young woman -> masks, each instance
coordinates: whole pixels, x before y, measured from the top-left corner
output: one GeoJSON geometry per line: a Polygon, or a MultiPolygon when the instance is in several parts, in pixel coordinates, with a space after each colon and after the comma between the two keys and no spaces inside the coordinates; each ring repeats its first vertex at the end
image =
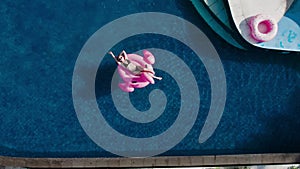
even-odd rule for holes
{"type": "Polygon", "coordinates": [[[147,73],[148,74],[152,77],[161,81],[162,77],[158,77],[154,75],[154,72],[148,69],[147,70],[147,65],[145,65],[145,68],[141,66],[135,64],[130,61],[127,56],[127,53],[123,50],[119,55],[117,58],[110,50],[109,54],[113,57],[117,64],[123,66],[125,68],[134,75],[139,76],[143,73],[147,73]]]}

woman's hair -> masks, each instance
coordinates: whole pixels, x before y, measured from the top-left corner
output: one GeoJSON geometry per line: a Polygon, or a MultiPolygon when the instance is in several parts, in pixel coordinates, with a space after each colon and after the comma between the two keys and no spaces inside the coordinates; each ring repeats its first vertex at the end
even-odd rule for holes
{"type": "Polygon", "coordinates": [[[121,62],[121,60],[123,56],[119,56],[115,59],[117,59],[117,61],[121,62]]]}
{"type": "Polygon", "coordinates": [[[120,54],[117,58],[116,57],[117,61],[119,61],[120,62],[123,57],[125,60],[125,54],[123,52],[121,53],[120,54]]]}

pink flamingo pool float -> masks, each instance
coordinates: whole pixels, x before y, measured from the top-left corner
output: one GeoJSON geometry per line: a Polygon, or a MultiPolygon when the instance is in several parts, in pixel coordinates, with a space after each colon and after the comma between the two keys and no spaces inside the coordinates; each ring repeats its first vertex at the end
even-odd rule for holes
{"type": "Polygon", "coordinates": [[[135,88],[141,88],[145,87],[150,84],[154,84],[155,83],[154,79],[162,80],[161,79],[163,78],[155,76],[155,73],[152,65],[155,63],[155,58],[153,54],[147,50],[143,50],[143,57],[139,55],[135,54],[128,54],[123,50],[117,58],[112,52],[108,52],[115,60],[118,65],[118,72],[123,81],[123,82],[119,83],[119,85],[120,89],[126,92],[133,92],[135,88]]]}

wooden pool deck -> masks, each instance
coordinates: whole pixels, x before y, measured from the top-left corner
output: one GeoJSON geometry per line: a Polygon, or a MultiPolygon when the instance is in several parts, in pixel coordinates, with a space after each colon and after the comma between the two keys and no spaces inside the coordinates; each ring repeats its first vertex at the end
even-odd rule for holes
{"type": "Polygon", "coordinates": [[[0,156],[0,166],[26,167],[35,168],[73,168],[84,167],[88,168],[95,167],[111,167],[116,168],[139,167],[181,167],[212,166],[247,165],[256,165],[279,164],[291,164],[300,163],[300,153],[282,153],[278,154],[254,154],[232,155],[221,155],[199,156],[182,156],[160,157],[136,158],[127,158],[123,157],[117,158],[28,158],[8,157],[0,156]]]}

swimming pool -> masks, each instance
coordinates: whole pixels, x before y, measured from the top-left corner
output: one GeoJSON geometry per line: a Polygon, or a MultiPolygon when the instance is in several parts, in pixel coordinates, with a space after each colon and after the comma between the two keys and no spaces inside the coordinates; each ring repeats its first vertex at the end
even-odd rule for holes
{"type": "MultiPolygon", "coordinates": [[[[191,70],[195,78],[200,101],[194,124],[178,144],[156,156],[189,156],[227,154],[273,153],[300,153],[299,117],[300,108],[298,103],[300,94],[300,57],[299,53],[293,53],[285,54],[253,48],[246,51],[235,48],[228,44],[211,30],[197,13],[189,1],[177,0],[161,1],[157,0],[145,1],[130,0],[114,1],[107,0],[99,1],[34,1],[30,3],[20,0],[18,1],[1,1],[0,6],[1,45],[0,78],[1,95],[0,99],[0,128],[2,132],[0,136],[0,156],[29,157],[119,157],[97,145],[86,133],[79,122],[73,103],[72,92],[72,80],[77,58],[84,45],[97,30],[118,18],[132,14],[148,12],[159,12],[176,16],[192,23],[200,29],[210,40],[220,58],[226,77],[226,104],[219,123],[216,129],[208,140],[200,144],[198,139],[210,109],[212,81],[203,62],[189,46],[176,39],[163,35],[152,33],[134,35],[112,46],[112,50],[118,52],[124,49],[129,52],[133,52],[148,48],[154,48],[169,51],[178,56],[191,70]]],[[[136,138],[147,138],[159,135],[175,123],[182,105],[180,89],[173,77],[168,72],[157,69],[157,74],[163,76],[164,80],[130,94],[129,97],[134,107],[140,111],[147,111],[151,106],[148,100],[149,93],[157,88],[163,91],[167,100],[166,108],[158,118],[148,123],[135,123],[123,117],[116,108],[113,101],[111,82],[116,66],[110,57],[104,57],[97,70],[95,94],[98,106],[104,118],[113,129],[128,136],[136,138]]],[[[189,29],[183,30],[178,33],[189,39],[189,29]]],[[[184,80],[185,76],[175,71],[175,75],[184,80]]],[[[153,149],[161,149],[154,144],[153,149]]],[[[172,140],[160,140],[165,143],[172,140]]],[[[120,25],[120,30],[127,25],[120,25]]]]}

